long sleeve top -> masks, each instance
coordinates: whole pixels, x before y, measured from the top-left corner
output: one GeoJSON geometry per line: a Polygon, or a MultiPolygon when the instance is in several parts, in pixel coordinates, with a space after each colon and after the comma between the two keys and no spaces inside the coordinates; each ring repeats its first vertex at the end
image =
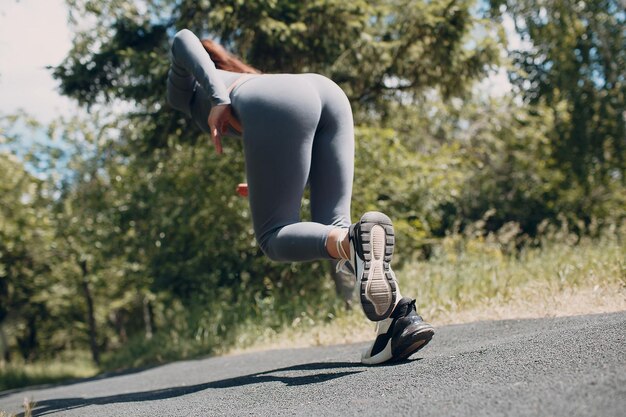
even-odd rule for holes
{"type": "Polygon", "coordinates": [[[236,80],[241,74],[217,69],[196,35],[187,29],[183,29],[175,35],[171,49],[171,66],[168,74],[167,87],[167,100],[172,107],[192,117],[204,132],[210,133],[207,120],[210,109],[213,105],[230,104],[230,100],[227,86],[236,80]]]}

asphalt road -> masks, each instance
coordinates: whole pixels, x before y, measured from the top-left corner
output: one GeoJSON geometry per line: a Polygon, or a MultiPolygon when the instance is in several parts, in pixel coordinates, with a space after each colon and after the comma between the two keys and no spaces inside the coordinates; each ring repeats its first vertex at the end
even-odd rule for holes
{"type": "Polygon", "coordinates": [[[0,392],[0,410],[19,414],[24,396],[37,402],[33,415],[102,416],[258,416],[310,415],[385,416],[390,415],[437,416],[626,416],[626,312],[610,314],[533,320],[509,320],[440,327],[431,344],[407,361],[391,366],[365,367],[358,362],[362,344],[317,348],[272,351],[180,362],[125,374],[102,376],[51,387],[0,392]]]}

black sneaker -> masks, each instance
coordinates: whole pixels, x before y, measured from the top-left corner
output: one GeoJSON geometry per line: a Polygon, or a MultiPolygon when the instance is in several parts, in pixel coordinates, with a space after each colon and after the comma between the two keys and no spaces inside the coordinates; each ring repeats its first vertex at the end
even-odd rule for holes
{"type": "Polygon", "coordinates": [[[414,300],[405,297],[400,300],[394,310],[390,317],[377,323],[377,337],[371,346],[362,355],[361,362],[365,364],[378,364],[393,360],[397,361],[406,359],[429,343],[434,334],[434,327],[423,321],[422,317],[417,314],[414,300]]]}
{"type": "Polygon", "coordinates": [[[337,270],[349,271],[355,275],[357,288],[359,288],[360,300],[365,314],[371,321],[380,321],[389,317],[399,296],[397,281],[390,265],[394,249],[395,237],[392,223],[388,216],[379,212],[367,212],[361,217],[360,221],[350,226],[349,232],[350,249],[349,260],[340,260],[337,270]]]}

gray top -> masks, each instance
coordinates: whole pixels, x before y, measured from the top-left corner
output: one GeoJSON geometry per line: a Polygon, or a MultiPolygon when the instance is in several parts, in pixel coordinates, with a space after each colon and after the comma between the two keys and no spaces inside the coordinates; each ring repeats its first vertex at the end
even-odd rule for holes
{"type": "Polygon", "coordinates": [[[230,104],[230,98],[226,87],[241,74],[218,70],[196,35],[187,29],[183,29],[175,35],[171,50],[171,58],[172,64],[169,72],[167,86],[168,100],[173,107],[191,116],[190,101],[190,93],[196,93],[199,85],[209,97],[213,105],[230,104]]]}

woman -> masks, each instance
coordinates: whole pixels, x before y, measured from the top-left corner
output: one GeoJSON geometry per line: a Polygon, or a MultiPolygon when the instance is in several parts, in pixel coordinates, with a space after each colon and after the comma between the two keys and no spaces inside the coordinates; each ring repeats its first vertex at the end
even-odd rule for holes
{"type": "Polygon", "coordinates": [[[172,107],[192,117],[202,130],[210,134],[217,152],[222,153],[221,135],[227,131],[243,133],[243,138],[249,199],[256,239],[264,253],[272,260],[290,262],[326,259],[338,261],[338,268],[353,275],[359,288],[361,305],[369,320],[378,322],[376,340],[362,356],[362,363],[374,364],[407,358],[430,341],[435,331],[415,312],[415,300],[401,298],[396,278],[390,266],[394,247],[393,225],[386,215],[376,212],[365,213],[357,224],[350,223],[350,208],[354,163],[354,139],[351,107],[343,91],[329,79],[317,74],[262,74],[233,57],[218,45],[208,40],[201,41],[189,30],[183,29],[175,35],[171,50],[171,65],[167,85],[168,101],[172,107]],[[312,222],[301,222],[299,215],[302,196],[309,183],[312,222]]]}

